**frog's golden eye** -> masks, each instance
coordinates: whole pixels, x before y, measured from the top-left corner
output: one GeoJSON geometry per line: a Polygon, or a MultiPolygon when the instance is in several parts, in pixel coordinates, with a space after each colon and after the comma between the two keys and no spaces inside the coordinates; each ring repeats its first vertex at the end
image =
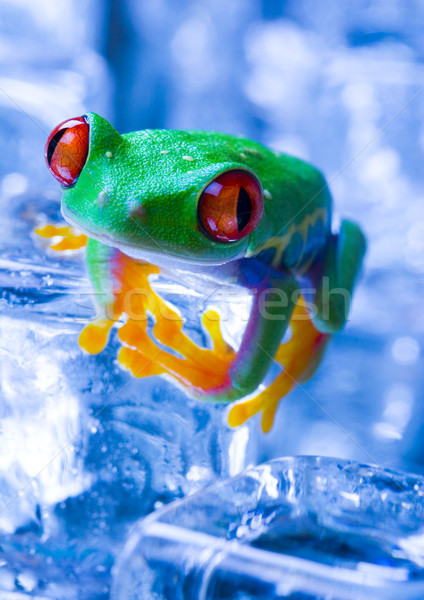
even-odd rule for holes
{"type": "Polygon", "coordinates": [[[60,124],[53,130],[48,138],[45,148],[45,156],[48,167],[53,176],[57,179],[62,186],[69,187],[75,184],[85,164],[89,147],[89,126],[84,117],[78,117],[65,121],[60,124]]]}
{"type": "Polygon", "coordinates": [[[254,176],[242,170],[233,170],[220,175],[207,186],[200,197],[198,205],[198,219],[201,229],[207,236],[216,241],[225,243],[232,242],[242,239],[253,231],[259,223],[263,212],[263,197],[260,184],[254,176]]]}

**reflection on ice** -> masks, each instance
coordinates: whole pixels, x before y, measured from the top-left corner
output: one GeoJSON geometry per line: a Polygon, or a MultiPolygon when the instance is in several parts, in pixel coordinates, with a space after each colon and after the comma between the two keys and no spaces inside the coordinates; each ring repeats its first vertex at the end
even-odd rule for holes
{"type": "Polygon", "coordinates": [[[386,397],[386,407],[383,413],[384,420],[376,423],[374,426],[374,431],[377,436],[381,438],[396,439],[400,440],[407,425],[411,417],[414,401],[412,390],[406,385],[393,385],[389,390],[386,397]]]}
{"type": "Polygon", "coordinates": [[[51,328],[46,324],[20,321],[3,314],[0,320],[0,375],[2,395],[1,442],[0,470],[2,479],[1,492],[0,523],[4,531],[11,533],[18,527],[35,518],[37,506],[58,502],[82,491],[87,483],[87,478],[81,470],[82,462],[76,455],[76,449],[73,442],[78,433],[80,410],[76,390],[71,389],[62,371],[72,356],[64,340],[73,338],[73,329],[65,326],[51,328]]]}
{"type": "Polygon", "coordinates": [[[338,459],[300,457],[279,459],[248,470],[234,479],[210,487],[201,493],[173,504],[141,521],[133,531],[114,571],[113,598],[117,600],[152,600],[158,598],[176,599],[235,600],[240,598],[276,600],[299,598],[325,598],[329,600],[418,599],[424,595],[423,544],[422,523],[424,488],[423,478],[338,459]]]}

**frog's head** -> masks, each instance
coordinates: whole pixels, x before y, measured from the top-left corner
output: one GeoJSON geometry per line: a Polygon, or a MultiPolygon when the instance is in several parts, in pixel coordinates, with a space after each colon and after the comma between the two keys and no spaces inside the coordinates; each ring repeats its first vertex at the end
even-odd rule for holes
{"type": "Polygon", "coordinates": [[[103,118],[93,113],[64,122],[51,133],[46,146],[46,159],[50,170],[63,187],[62,211],[65,218],[90,236],[110,245],[118,247],[131,256],[162,264],[172,260],[188,263],[220,264],[243,256],[248,252],[250,235],[260,223],[263,210],[263,198],[261,185],[255,173],[240,161],[240,153],[235,147],[237,138],[205,132],[150,130],[121,135],[103,118]]]}

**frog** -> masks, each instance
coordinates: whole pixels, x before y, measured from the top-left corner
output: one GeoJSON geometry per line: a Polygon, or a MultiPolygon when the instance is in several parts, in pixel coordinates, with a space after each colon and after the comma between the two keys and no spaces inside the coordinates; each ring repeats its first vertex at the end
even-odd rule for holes
{"type": "Polygon", "coordinates": [[[38,227],[37,234],[60,242],[50,245],[56,250],[75,250],[85,246],[88,275],[95,293],[97,317],[82,330],[78,343],[84,350],[94,355],[102,351],[108,342],[111,328],[117,323],[120,342],[119,362],[137,377],[163,375],[197,399],[231,405],[227,419],[234,428],[261,412],[263,432],[271,429],[279,402],[290,390],[311,378],[322,360],[329,339],[343,328],[348,318],[352,296],[366,251],[366,239],[358,223],[344,219],[335,233],[332,227],[332,197],[323,174],[307,162],[240,136],[207,131],[145,130],[121,134],[104,118],[92,112],[66,120],[52,131],[46,143],[45,155],[48,169],[62,187],[61,211],[67,225],[38,227]],[[187,335],[183,316],[154,290],[151,282],[162,274],[172,274],[177,281],[199,280],[243,288],[251,299],[250,310],[238,349],[229,343],[222,334],[219,312],[206,310],[201,319],[210,345],[200,346],[187,335]],[[278,366],[279,373],[270,381],[273,364],[278,366]],[[153,332],[147,327],[149,318],[154,321],[153,332]]]}

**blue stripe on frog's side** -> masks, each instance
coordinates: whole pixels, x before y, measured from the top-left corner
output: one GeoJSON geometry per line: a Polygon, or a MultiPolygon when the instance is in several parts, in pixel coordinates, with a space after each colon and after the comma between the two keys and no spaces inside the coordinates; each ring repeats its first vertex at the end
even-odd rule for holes
{"type": "Polygon", "coordinates": [[[298,223],[292,223],[283,235],[270,238],[263,246],[259,248],[256,255],[258,259],[265,263],[273,266],[279,270],[287,270],[302,273],[311,265],[320,254],[326,243],[328,232],[328,212],[323,206],[315,209],[311,214],[307,215],[298,223]]]}

